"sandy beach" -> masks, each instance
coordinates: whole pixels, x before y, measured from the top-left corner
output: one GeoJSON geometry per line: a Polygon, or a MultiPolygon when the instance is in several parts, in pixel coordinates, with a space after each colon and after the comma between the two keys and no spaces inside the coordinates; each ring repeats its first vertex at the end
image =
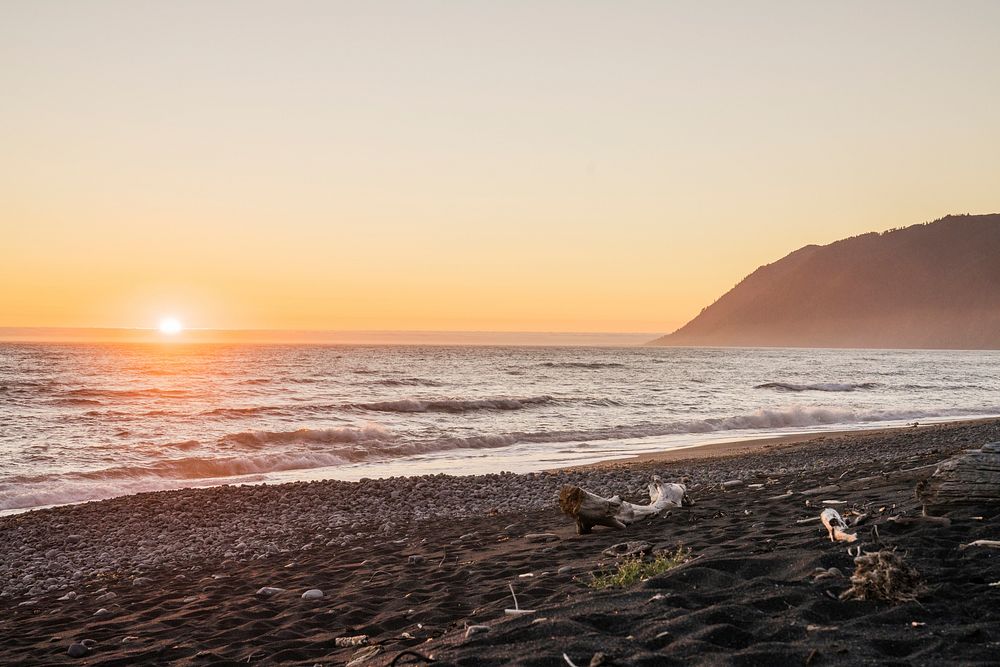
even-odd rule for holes
{"type": "Polygon", "coordinates": [[[1000,507],[986,506],[953,517],[949,526],[893,522],[890,517],[919,515],[913,487],[949,455],[1000,439],[1000,419],[903,429],[830,435],[795,441],[739,443],[578,469],[524,475],[444,476],[214,488],[151,493],[2,517],[0,660],[3,664],[322,664],[435,664],[611,665],[728,664],[995,664],[1000,643],[1000,552],[958,547],[973,540],[1000,538],[1000,507]],[[925,585],[915,601],[896,604],[839,600],[854,566],[844,544],[831,542],[815,517],[827,498],[868,515],[856,528],[865,549],[896,548],[920,574],[925,585]],[[580,537],[555,505],[559,488],[566,483],[644,503],[645,484],[654,473],[672,481],[687,478],[695,504],[620,532],[602,529],[580,537]],[[655,549],[689,548],[689,563],[624,589],[595,590],[590,583],[615,560],[602,551],[624,540],[646,541],[655,549]],[[511,618],[503,610],[513,606],[510,586],[527,614],[511,618]],[[368,637],[363,645],[337,646],[360,634],[368,637]]]}

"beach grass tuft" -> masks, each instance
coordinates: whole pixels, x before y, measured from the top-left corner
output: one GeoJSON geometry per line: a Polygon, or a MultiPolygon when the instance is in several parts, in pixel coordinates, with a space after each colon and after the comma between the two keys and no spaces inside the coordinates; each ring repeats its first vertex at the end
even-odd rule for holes
{"type": "Polygon", "coordinates": [[[679,545],[674,552],[658,552],[651,561],[646,561],[639,557],[633,557],[622,559],[613,571],[595,575],[589,585],[595,589],[618,588],[624,588],[670,570],[686,562],[690,556],[690,550],[679,545]]]}

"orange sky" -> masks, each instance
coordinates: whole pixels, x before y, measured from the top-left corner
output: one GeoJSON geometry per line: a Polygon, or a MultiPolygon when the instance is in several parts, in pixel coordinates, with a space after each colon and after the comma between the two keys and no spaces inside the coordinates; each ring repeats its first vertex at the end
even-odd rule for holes
{"type": "Polygon", "coordinates": [[[996,211],[1000,171],[999,2],[881,2],[541,3],[121,2],[62,3],[23,0],[0,4],[0,146],[0,326],[151,326],[168,313],[197,328],[670,332],[758,266],[805,244],[930,220],[951,213],[996,211]]]}

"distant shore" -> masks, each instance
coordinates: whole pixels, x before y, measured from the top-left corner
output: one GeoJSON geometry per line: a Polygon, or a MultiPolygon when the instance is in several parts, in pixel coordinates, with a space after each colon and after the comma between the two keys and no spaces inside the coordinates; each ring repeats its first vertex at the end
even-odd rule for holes
{"type": "Polygon", "coordinates": [[[976,508],[983,520],[955,519],[949,529],[888,523],[888,516],[920,514],[912,489],[938,462],[965,449],[1000,439],[1000,419],[744,444],[675,452],[669,456],[525,475],[440,476],[222,487],[149,493],[1,517],[0,663],[67,663],[71,644],[86,647],[86,664],[346,663],[364,649],[377,654],[365,664],[383,665],[407,649],[445,664],[507,664],[533,654],[535,664],[563,664],[563,652],[582,665],[602,651],[618,664],[680,664],[716,660],[799,664],[819,654],[828,665],[918,657],[921,663],[992,661],[1000,641],[1000,586],[1000,559],[958,545],[977,539],[996,539],[997,507],[976,508]],[[879,543],[900,549],[928,579],[928,590],[915,602],[896,606],[839,601],[853,565],[842,544],[831,543],[817,521],[815,505],[829,497],[868,517],[856,528],[866,549],[879,543]],[[622,532],[603,530],[581,537],[555,506],[558,489],[568,483],[643,503],[644,485],[654,473],[672,480],[688,478],[695,506],[622,532]],[[591,575],[612,563],[601,551],[628,538],[670,550],[682,543],[698,561],[622,591],[590,588],[591,575]],[[514,606],[508,584],[532,615],[510,618],[502,610],[514,606]],[[335,639],[361,635],[372,647],[336,645],[335,639]]]}

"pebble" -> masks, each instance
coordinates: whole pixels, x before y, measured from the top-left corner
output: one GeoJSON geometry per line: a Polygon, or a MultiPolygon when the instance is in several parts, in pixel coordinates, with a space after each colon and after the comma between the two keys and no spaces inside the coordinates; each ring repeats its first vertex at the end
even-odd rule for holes
{"type": "Polygon", "coordinates": [[[83,644],[79,642],[73,642],[68,648],[67,653],[70,657],[77,658],[85,656],[90,650],[83,644]]]}
{"type": "Polygon", "coordinates": [[[112,612],[106,608],[100,608],[92,615],[99,617],[104,617],[111,616],[112,612]]]}
{"type": "Polygon", "coordinates": [[[724,482],[721,484],[722,488],[727,490],[742,487],[744,484],[743,480],[735,479],[724,482]]]}
{"type": "Polygon", "coordinates": [[[132,586],[145,586],[150,584],[154,581],[150,577],[140,576],[133,579],[132,586]]]}
{"type": "Polygon", "coordinates": [[[575,567],[568,565],[560,567],[557,571],[557,574],[566,574],[571,572],[575,569],[573,568],[575,567]]]}
{"type": "Polygon", "coordinates": [[[357,635],[355,636],[348,636],[335,638],[334,643],[335,647],[349,647],[365,645],[368,643],[368,635],[357,635]]]}
{"type": "Polygon", "coordinates": [[[77,599],[77,593],[71,590],[66,593],[57,599],[59,601],[71,601],[77,599]]]}
{"type": "Polygon", "coordinates": [[[408,564],[413,565],[423,563],[425,559],[423,555],[410,555],[407,560],[408,564]]]}
{"type": "Polygon", "coordinates": [[[524,536],[524,538],[527,542],[532,543],[555,541],[559,540],[558,534],[550,533],[529,533],[524,536]]]}
{"type": "Polygon", "coordinates": [[[301,597],[306,600],[313,600],[320,599],[324,597],[323,591],[319,589],[311,589],[304,592],[301,597]]]}
{"type": "Polygon", "coordinates": [[[117,598],[117,594],[113,592],[108,592],[101,595],[94,599],[98,602],[106,602],[117,598]]]}
{"type": "Polygon", "coordinates": [[[257,590],[256,593],[257,596],[268,597],[276,595],[285,592],[285,588],[265,586],[257,590]]]}

